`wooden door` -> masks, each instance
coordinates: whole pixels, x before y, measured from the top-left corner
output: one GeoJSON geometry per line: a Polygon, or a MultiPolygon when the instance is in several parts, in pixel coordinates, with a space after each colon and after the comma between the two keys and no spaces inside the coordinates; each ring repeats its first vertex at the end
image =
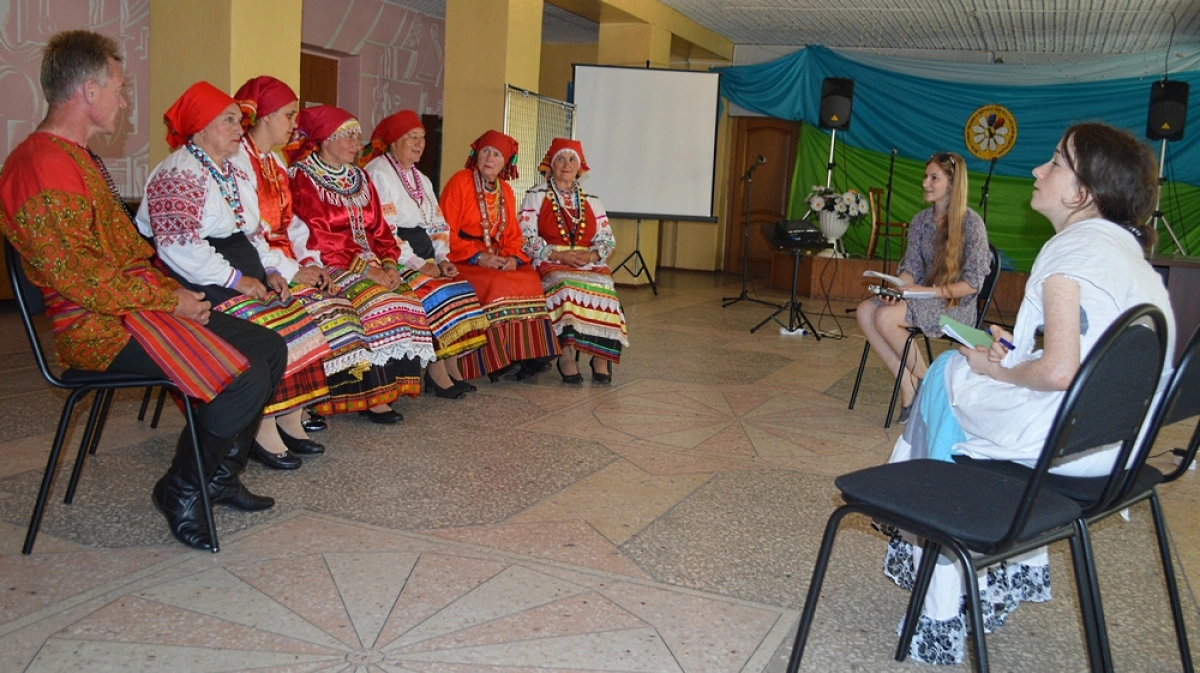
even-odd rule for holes
{"type": "Polygon", "coordinates": [[[338,59],[302,52],[301,57],[299,100],[301,109],[320,104],[336,106],[338,102],[338,59]]]}
{"type": "Polygon", "coordinates": [[[746,193],[749,186],[750,198],[749,227],[749,257],[750,275],[762,277],[771,275],[772,251],[762,231],[761,223],[773,223],[785,218],[800,126],[800,122],[758,117],[736,117],[734,121],[734,146],[731,154],[728,223],[726,232],[724,270],[738,274],[742,272],[746,222],[746,193]],[[749,185],[743,177],[760,155],[766,160],[755,169],[749,185]]]}
{"type": "Polygon", "coordinates": [[[432,184],[437,188],[440,183],[440,171],[442,118],[435,115],[426,114],[421,116],[422,123],[425,129],[426,145],[421,159],[416,165],[421,172],[430,178],[432,184]]]}

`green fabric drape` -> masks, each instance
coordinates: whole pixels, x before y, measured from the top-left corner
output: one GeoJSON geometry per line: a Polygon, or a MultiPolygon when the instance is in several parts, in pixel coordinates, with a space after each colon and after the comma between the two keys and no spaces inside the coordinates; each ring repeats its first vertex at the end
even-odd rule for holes
{"type": "MultiPolygon", "coordinates": [[[[1054,233],[1048,221],[1029,206],[1033,179],[993,175],[989,190],[987,226],[989,241],[1012,260],[1017,270],[1028,271],[1041,247],[1054,233]]],[[[804,124],[800,132],[789,202],[789,219],[801,219],[808,209],[804,200],[813,185],[825,185],[829,153],[830,133],[804,124]]],[[[831,185],[840,191],[854,189],[865,194],[869,188],[886,186],[890,155],[861,149],[844,144],[839,136],[835,149],[835,168],[831,185]]],[[[1189,252],[1200,256],[1200,189],[1184,183],[1171,182],[1164,185],[1162,205],[1166,218],[1189,252]]],[[[926,207],[921,186],[925,161],[896,157],[891,212],[892,221],[910,221],[913,215],[926,207]]],[[[869,218],[850,228],[843,239],[849,254],[865,254],[869,232],[869,218]]],[[[983,212],[978,206],[985,173],[970,172],[968,205],[982,216],[983,212]]],[[[1175,252],[1174,245],[1165,229],[1160,226],[1158,251],[1175,252]]],[[[898,259],[899,251],[893,249],[890,258],[898,259]]],[[[1051,146],[1046,152],[1047,160],[1052,150],[1051,146]]],[[[881,248],[875,255],[882,256],[881,248]]]]}

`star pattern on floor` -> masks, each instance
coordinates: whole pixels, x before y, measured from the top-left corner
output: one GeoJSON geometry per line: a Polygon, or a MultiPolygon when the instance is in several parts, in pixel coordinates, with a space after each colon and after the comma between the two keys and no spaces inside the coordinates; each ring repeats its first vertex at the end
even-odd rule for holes
{"type": "MultiPolygon", "coordinates": [[[[27,670],[43,673],[86,662],[87,671],[186,671],[196,673],[251,670],[266,673],[432,673],[620,671],[630,673],[683,673],[693,671],[742,671],[756,652],[750,645],[777,633],[785,612],[554,566],[518,562],[510,558],[383,534],[393,549],[330,551],[278,558],[246,553],[228,565],[213,567],[206,559],[191,562],[192,572],[172,572],[119,596],[48,638],[27,670]]],[[[326,519],[300,517],[257,533],[233,548],[262,550],[279,538],[307,530],[328,549],[327,529],[360,541],[371,539],[368,532],[326,519]]]]}
{"type": "Polygon", "coordinates": [[[640,380],[601,398],[593,398],[525,425],[528,429],[594,439],[607,443],[683,451],[699,455],[757,461],[786,462],[867,451],[888,438],[882,428],[872,433],[873,423],[848,411],[840,402],[811,391],[769,386],[704,386],[662,381],[640,380]]]}

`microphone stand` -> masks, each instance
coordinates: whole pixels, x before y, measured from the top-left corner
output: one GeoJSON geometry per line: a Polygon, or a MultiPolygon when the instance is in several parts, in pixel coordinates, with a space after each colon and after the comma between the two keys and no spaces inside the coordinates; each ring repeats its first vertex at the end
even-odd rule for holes
{"type": "Polygon", "coordinates": [[[761,164],[765,163],[765,158],[760,154],[755,162],[749,167],[741,178],[746,183],[745,196],[745,219],[743,249],[742,287],[740,294],[735,297],[722,297],[722,309],[742,301],[750,301],[769,306],[775,307],[775,304],[760,299],[749,297],[748,292],[749,258],[751,215],[751,192],[753,173],[761,164]]]}
{"type": "Polygon", "coordinates": [[[890,213],[892,198],[894,167],[897,150],[893,149],[890,154],[889,170],[886,187],[886,199],[884,225],[884,235],[883,274],[890,274],[890,239],[891,241],[890,228],[891,224],[890,213]]]}
{"type": "Polygon", "coordinates": [[[982,219],[986,227],[987,219],[987,212],[989,193],[990,182],[998,157],[993,157],[990,162],[988,174],[982,186],[981,193],[980,206],[982,210],[982,219]]]}

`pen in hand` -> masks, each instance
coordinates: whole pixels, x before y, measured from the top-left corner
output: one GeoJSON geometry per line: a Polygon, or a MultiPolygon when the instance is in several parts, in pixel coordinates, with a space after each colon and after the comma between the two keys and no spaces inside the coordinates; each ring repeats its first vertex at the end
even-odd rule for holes
{"type": "MultiPolygon", "coordinates": [[[[1003,338],[998,338],[998,341],[1010,351],[1015,350],[1015,346],[1007,340],[1003,338]]],[[[985,330],[990,336],[994,336],[990,328],[988,328],[985,330]]]]}

